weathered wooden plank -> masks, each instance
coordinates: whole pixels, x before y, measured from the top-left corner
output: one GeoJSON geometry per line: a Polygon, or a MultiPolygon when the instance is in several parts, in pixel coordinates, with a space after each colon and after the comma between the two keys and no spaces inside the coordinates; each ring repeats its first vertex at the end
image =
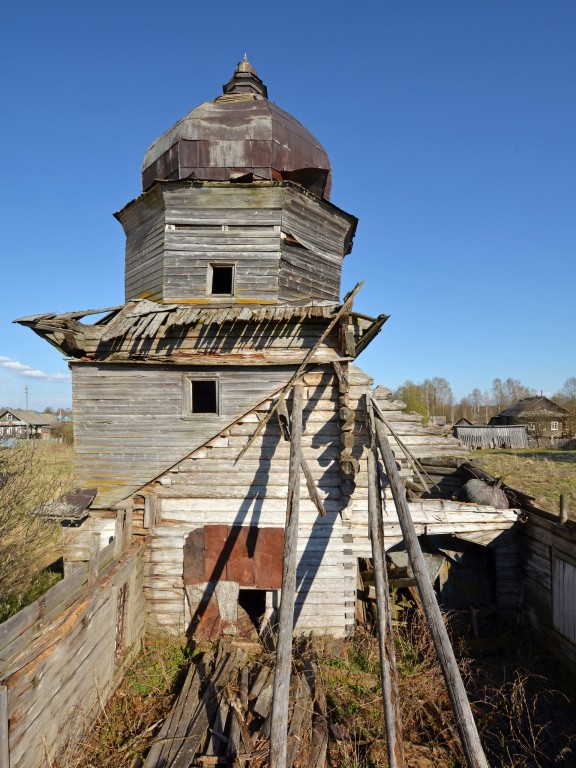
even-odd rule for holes
{"type": "Polygon", "coordinates": [[[9,732],[9,720],[8,697],[8,689],[5,685],[0,685],[0,766],[5,766],[5,768],[10,768],[10,755],[9,732]]]}
{"type": "Polygon", "coordinates": [[[188,768],[202,738],[206,732],[210,722],[218,706],[218,702],[221,692],[229,680],[232,672],[239,658],[243,656],[242,652],[237,649],[230,652],[222,661],[211,678],[195,715],[186,732],[186,737],[176,754],[170,764],[172,768],[188,768]]]}
{"type": "Polygon", "coordinates": [[[287,752],[288,709],[291,663],[292,637],[294,622],[294,601],[296,590],[296,566],[297,558],[296,545],[298,537],[298,521],[300,501],[300,482],[303,388],[302,384],[295,382],[293,390],[290,449],[290,484],[288,489],[282,575],[282,588],[276,654],[276,664],[274,680],[270,743],[270,768],[286,768],[287,752]]]}
{"type": "Polygon", "coordinates": [[[382,505],[374,429],[374,418],[371,400],[366,398],[366,413],[371,435],[367,460],[369,497],[368,512],[377,605],[377,616],[380,658],[380,672],[383,697],[383,704],[387,741],[387,754],[390,768],[402,768],[405,764],[402,735],[402,729],[397,680],[397,674],[389,599],[389,588],[385,560],[384,527],[382,515],[382,505]]]}
{"type": "Polygon", "coordinates": [[[383,422],[376,420],[376,433],[387,476],[393,490],[404,539],[422,602],[448,689],[465,755],[470,768],[488,768],[488,766],[455,657],[428,574],[424,560],[411,519],[404,488],[397,473],[396,463],[386,434],[383,422]]]}

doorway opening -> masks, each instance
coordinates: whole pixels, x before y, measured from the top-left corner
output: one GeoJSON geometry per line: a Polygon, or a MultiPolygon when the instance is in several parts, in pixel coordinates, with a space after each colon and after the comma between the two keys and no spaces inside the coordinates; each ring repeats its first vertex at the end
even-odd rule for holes
{"type": "Polygon", "coordinates": [[[238,625],[246,623],[242,620],[248,619],[251,624],[251,628],[254,628],[259,631],[266,612],[266,591],[255,589],[239,589],[238,607],[243,611],[245,615],[241,617],[239,610],[238,625]]]}

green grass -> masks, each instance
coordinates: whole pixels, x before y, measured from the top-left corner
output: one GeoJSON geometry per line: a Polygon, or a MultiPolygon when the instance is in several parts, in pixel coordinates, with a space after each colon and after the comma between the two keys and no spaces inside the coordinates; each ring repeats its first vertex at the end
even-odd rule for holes
{"type": "Polygon", "coordinates": [[[27,606],[34,602],[43,594],[63,578],[63,572],[58,569],[47,568],[38,572],[32,579],[31,585],[25,591],[13,593],[5,597],[0,597],[0,624],[27,606]]]}
{"type": "Polygon", "coordinates": [[[560,494],[565,494],[572,517],[576,517],[576,451],[568,451],[544,449],[507,449],[474,451],[473,461],[485,471],[494,476],[503,478],[504,483],[534,497],[534,504],[544,510],[558,515],[560,494]]]}

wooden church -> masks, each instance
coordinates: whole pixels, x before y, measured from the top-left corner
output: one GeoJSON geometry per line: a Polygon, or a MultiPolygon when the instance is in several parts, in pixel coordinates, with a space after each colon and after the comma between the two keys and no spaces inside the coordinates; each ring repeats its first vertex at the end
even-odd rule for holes
{"type": "MultiPolygon", "coordinates": [[[[331,172],[329,158],[319,142],[299,122],[268,100],[266,87],[250,63],[242,61],[219,97],[198,106],[151,145],[144,158],[141,195],[116,214],[126,233],[125,304],[109,310],[37,315],[20,320],[67,355],[72,373],[76,479],[79,486],[98,490],[83,523],[75,528],[69,560],[85,558],[85,543],[94,531],[100,532],[103,547],[113,535],[120,511],[131,534],[146,541],[146,593],[149,624],[177,634],[191,628],[199,636],[236,633],[241,615],[273,618],[279,600],[288,481],[290,397],[294,382],[303,383],[304,398],[295,632],[345,636],[353,632],[359,561],[372,556],[367,521],[366,431],[363,396],[369,390],[383,414],[405,479],[414,473],[406,455],[429,461],[466,454],[458,441],[426,426],[354,364],[357,356],[376,337],[387,317],[367,317],[353,310],[354,291],[340,301],[341,266],[351,249],[357,219],[330,202],[331,172]],[[90,323],[90,315],[104,312],[104,317],[90,323]]],[[[516,521],[515,513],[458,502],[422,499],[409,505],[418,532],[489,545],[516,521]]],[[[392,548],[402,540],[393,501],[384,494],[385,548],[392,548]]]]}

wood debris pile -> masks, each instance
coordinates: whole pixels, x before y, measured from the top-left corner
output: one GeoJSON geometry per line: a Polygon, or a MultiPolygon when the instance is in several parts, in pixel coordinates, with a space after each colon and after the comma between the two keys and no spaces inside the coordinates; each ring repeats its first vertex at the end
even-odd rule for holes
{"type": "MultiPolygon", "coordinates": [[[[197,662],[192,664],[180,693],[145,761],[146,768],[190,768],[194,766],[236,766],[246,768],[263,768],[268,765],[274,674],[274,657],[263,655],[256,660],[249,660],[244,649],[221,641],[216,653],[206,651],[197,662]]],[[[291,678],[287,758],[287,768],[321,768],[325,765],[328,736],[326,701],[316,662],[299,660],[294,662],[291,678]]]]}

